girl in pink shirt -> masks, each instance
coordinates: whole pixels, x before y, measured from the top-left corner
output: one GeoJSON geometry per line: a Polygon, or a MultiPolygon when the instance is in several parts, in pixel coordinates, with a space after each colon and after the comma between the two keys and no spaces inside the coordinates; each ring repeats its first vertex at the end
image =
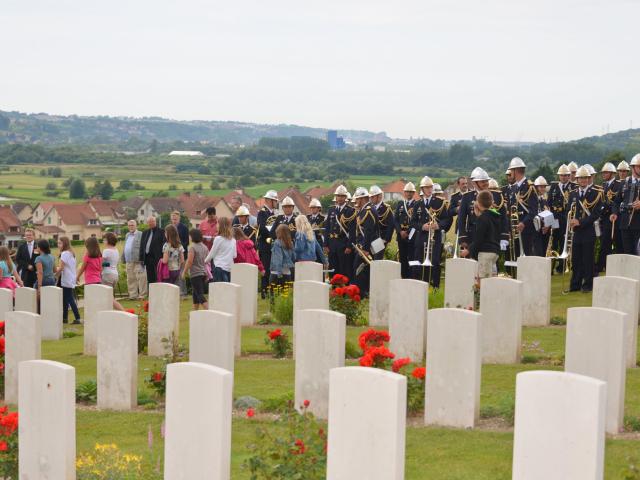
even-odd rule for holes
{"type": "Polygon", "coordinates": [[[94,284],[101,284],[102,264],[102,258],[98,240],[94,237],[89,237],[85,242],[86,251],[82,261],[82,264],[77,274],[78,279],[83,273],[84,275],[85,285],[94,284]]]}

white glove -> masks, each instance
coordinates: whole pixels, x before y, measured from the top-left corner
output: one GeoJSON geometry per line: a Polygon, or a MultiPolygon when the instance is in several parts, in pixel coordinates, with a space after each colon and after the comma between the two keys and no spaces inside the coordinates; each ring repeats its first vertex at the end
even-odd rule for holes
{"type": "Polygon", "coordinates": [[[509,241],[507,240],[500,240],[500,248],[502,251],[506,251],[509,245],[509,241]]]}

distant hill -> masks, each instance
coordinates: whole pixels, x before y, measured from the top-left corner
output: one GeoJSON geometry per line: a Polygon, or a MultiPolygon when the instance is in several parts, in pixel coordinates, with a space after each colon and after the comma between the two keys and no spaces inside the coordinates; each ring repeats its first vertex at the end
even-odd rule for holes
{"type": "MultiPolygon", "coordinates": [[[[0,143],[33,143],[54,145],[67,144],[115,145],[131,144],[148,145],[153,139],[163,143],[180,141],[189,142],[206,142],[219,145],[232,144],[250,144],[257,143],[261,137],[281,137],[304,136],[326,139],[326,129],[283,124],[271,125],[226,121],[179,121],[155,117],[146,117],[142,118],[97,116],[86,117],[73,115],[69,116],[51,115],[43,113],[31,114],[4,111],[0,111],[0,143]]],[[[358,130],[340,130],[339,134],[352,143],[387,142],[391,140],[384,131],[378,133],[358,130]]]]}
{"type": "Polygon", "coordinates": [[[640,151],[640,129],[629,129],[598,136],[586,137],[575,141],[574,143],[586,143],[608,150],[625,150],[640,151]]]}

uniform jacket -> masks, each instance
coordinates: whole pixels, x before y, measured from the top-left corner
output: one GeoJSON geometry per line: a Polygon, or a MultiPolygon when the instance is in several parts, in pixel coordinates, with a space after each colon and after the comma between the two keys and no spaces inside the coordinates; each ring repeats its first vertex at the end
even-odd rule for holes
{"type": "Polygon", "coordinates": [[[631,175],[624,180],[614,200],[612,207],[612,211],[618,215],[617,223],[619,224],[619,228],[624,229],[640,230],[640,210],[632,214],[633,210],[631,206],[633,201],[640,198],[640,179],[637,179],[634,185],[631,175]]]}
{"type": "Polygon", "coordinates": [[[374,209],[378,217],[380,232],[380,236],[386,243],[390,242],[394,232],[395,226],[395,221],[393,213],[391,208],[387,203],[382,202],[377,206],[372,206],[372,209],[374,209]]]}
{"type": "Polygon", "coordinates": [[[270,231],[267,227],[267,222],[272,224],[275,219],[274,212],[265,205],[259,210],[257,217],[257,225],[258,229],[256,234],[257,236],[257,244],[259,252],[270,252],[271,248],[270,241],[267,240],[272,237],[271,233],[272,230],[275,235],[275,229],[272,227],[270,231]]]}
{"type": "Polygon", "coordinates": [[[588,186],[583,199],[580,199],[580,190],[579,188],[571,192],[568,205],[569,211],[575,204],[576,208],[576,213],[575,217],[580,223],[574,229],[574,242],[589,241],[595,241],[596,237],[594,222],[600,218],[603,206],[603,193],[601,187],[592,186],[588,186]]]}
{"type": "Polygon", "coordinates": [[[354,208],[346,204],[341,209],[336,205],[329,208],[325,224],[325,239],[331,252],[342,250],[350,246],[350,242],[355,238],[356,218],[356,212],[354,208]],[[338,224],[338,221],[347,232],[348,236],[344,233],[338,224]]]}
{"type": "Polygon", "coordinates": [[[380,237],[380,227],[377,213],[370,203],[366,203],[356,214],[355,227],[355,234],[354,243],[358,244],[364,251],[371,253],[370,249],[372,241],[380,237]]]}
{"type": "Polygon", "coordinates": [[[508,190],[507,202],[509,207],[517,206],[518,215],[519,219],[525,226],[524,232],[533,233],[535,230],[533,226],[533,219],[537,214],[537,197],[533,183],[526,178],[522,182],[519,187],[514,184],[508,190]]]}
{"type": "Polygon", "coordinates": [[[318,213],[316,216],[311,215],[307,215],[307,219],[308,219],[312,227],[316,230],[315,233],[317,242],[319,243],[322,248],[325,244],[325,233],[322,229],[325,227],[326,217],[322,213],[318,213]]]}
{"type": "Polygon", "coordinates": [[[288,218],[283,214],[278,215],[275,220],[271,233],[272,239],[275,240],[276,238],[276,230],[279,225],[284,224],[288,226],[289,228],[292,240],[294,240],[296,231],[295,222],[297,215],[296,213],[292,213],[292,215],[288,218]]]}
{"type": "MultiPolygon", "coordinates": [[[[457,223],[459,235],[459,244],[470,244],[474,239],[476,217],[474,211],[474,205],[478,191],[467,191],[462,197],[460,203],[457,223]]],[[[498,212],[500,219],[500,240],[509,240],[509,219],[507,209],[507,204],[501,190],[491,190],[493,198],[493,204],[492,208],[498,212]]]]}
{"type": "Polygon", "coordinates": [[[399,201],[396,207],[394,218],[395,224],[395,228],[397,236],[397,241],[405,241],[401,239],[400,232],[405,231],[409,232],[411,228],[411,219],[416,200],[412,199],[407,201],[403,200],[399,201]]]}
{"type": "Polygon", "coordinates": [[[611,225],[610,216],[613,212],[613,205],[615,201],[617,195],[621,187],[622,183],[617,179],[613,179],[612,181],[603,183],[602,187],[603,189],[603,208],[601,218],[601,223],[611,225]]]}

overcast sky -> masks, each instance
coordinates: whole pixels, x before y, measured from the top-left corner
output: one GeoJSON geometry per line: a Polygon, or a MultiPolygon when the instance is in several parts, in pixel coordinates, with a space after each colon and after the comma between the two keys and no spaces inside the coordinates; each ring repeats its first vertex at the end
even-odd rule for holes
{"type": "Polygon", "coordinates": [[[324,0],[320,1],[282,0],[108,0],[1,0],[0,9],[0,110],[90,115],[162,116],[177,119],[233,120],[266,123],[288,123],[318,127],[383,131],[394,137],[467,138],[473,136],[504,140],[572,139],[640,126],[640,1],[636,0],[324,0]]]}

